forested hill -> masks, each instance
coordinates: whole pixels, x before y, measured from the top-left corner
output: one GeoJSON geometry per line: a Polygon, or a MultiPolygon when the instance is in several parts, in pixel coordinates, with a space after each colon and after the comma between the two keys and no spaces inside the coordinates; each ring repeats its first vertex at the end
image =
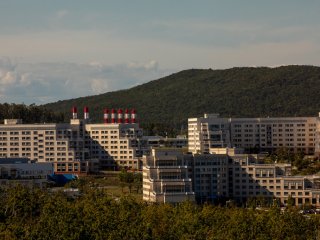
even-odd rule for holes
{"type": "Polygon", "coordinates": [[[107,93],[99,95],[61,101],[44,106],[57,112],[62,110],[67,118],[71,115],[70,110],[73,105],[77,106],[80,113],[85,105],[89,107],[90,115],[95,122],[102,122],[103,108],[136,108],[141,123],[147,124],[152,123],[162,123],[180,128],[181,124],[185,124],[188,117],[194,117],[201,116],[205,113],[219,113],[223,116],[241,117],[288,116],[315,116],[320,110],[320,102],[318,98],[320,91],[320,67],[310,66],[284,66],[275,68],[260,67],[250,68],[246,67],[221,70],[201,70],[197,69],[185,70],[171,75],[130,89],[107,93]]]}

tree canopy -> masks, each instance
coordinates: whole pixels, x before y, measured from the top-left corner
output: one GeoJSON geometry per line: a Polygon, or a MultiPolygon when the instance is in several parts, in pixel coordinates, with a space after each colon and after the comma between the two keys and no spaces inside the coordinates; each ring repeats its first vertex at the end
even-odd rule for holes
{"type": "Polygon", "coordinates": [[[55,113],[51,110],[49,110],[46,108],[42,106],[37,106],[33,104],[32,104],[28,106],[24,104],[14,104],[2,103],[4,104],[0,104],[0,122],[4,123],[3,122],[4,119],[22,119],[24,123],[29,123],[58,122],[62,122],[64,121],[64,117],[63,113],[55,113]]]}
{"type": "Polygon", "coordinates": [[[320,235],[319,227],[320,221],[320,215],[313,215],[306,217],[293,208],[281,212],[279,208],[273,207],[265,211],[233,207],[229,208],[204,204],[199,206],[189,202],[176,205],[164,204],[148,204],[129,197],[123,197],[119,199],[113,199],[103,190],[95,188],[87,188],[80,197],[76,198],[69,197],[62,192],[50,192],[46,190],[24,188],[19,186],[9,189],[2,189],[0,193],[0,239],[134,239],[250,239],[317,239],[320,235]]]}

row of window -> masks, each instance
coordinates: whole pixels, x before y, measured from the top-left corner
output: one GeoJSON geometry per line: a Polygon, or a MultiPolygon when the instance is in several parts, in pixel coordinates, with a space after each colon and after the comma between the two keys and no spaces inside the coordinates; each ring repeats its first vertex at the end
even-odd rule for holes
{"type": "MultiPolygon", "coordinates": [[[[90,131],[92,132],[88,131],[86,132],[88,135],[93,134],[107,134],[110,132],[106,131],[102,130],[104,131],[90,131]]],[[[116,130],[112,130],[111,129],[110,134],[116,134],[119,132],[116,130]]]]}

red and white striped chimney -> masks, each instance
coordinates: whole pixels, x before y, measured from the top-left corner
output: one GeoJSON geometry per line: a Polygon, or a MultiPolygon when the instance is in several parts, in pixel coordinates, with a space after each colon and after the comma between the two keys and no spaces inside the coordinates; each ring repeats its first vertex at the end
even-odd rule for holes
{"type": "Polygon", "coordinates": [[[123,123],[123,110],[122,109],[118,109],[118,123],[123,123]]]}
{"type": "Polygon", "coordinates": [[[132,109],[131,114],[131,123],[136,123],[136,113],[135,109],[132,109]]]}
{"type": "Polygon", "coordinates": [[[77,115],[77,107],[73,106],[72,109],[72,117],[73,119],[77,119],[78,118],[77,115]]]}
{"type": "Polygon", "coordinates": [[[84,119],[87,120],[89,119],[89,110],[87,106],[85,106],[84,109],[84,119]]]}
{"type": "Polygon", "coordinates": [[[105,108],[104,111],[104,116],[103,114],[104,118],[104,123],[106,123],[104,124],[109,123],[109,110],[105,108]]]}
{"type": "Polygon", "coordinates": [[[111,112],[111,123],[115,123],[116,113],[115,109],[112,109],[111,112]]]}
{"type": "Polygon", "coordinates": [[[129,122],[129,110],[127,109],[125,109],[125,123],[128,124],[129,122]]]}

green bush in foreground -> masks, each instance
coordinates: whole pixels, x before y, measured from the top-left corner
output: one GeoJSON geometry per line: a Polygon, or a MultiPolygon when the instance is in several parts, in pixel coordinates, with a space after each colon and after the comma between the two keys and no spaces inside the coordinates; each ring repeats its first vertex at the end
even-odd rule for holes
{"type": "Polygon", "coordinates": [[[149,204],[136,201],[129,197],[120,198],[120,200],[113,200],[104,190],[88,189],[80,198],[70,198],[61,192],[51,193],[37,189],[27,189],[20,186],[6,190],[1,190],[0,203],[0,239],[139,239],[282,239],[317,239],[320,235],[319,231],[320,217],[316,215],[305,216],[300,214],[294,209],[288,210],[283,213],[277,208],[272,208],[267,211],[239,208],[227,208],[208,205],[198,206],[188,202],[175,206],[167,204],[149,204]]]}

